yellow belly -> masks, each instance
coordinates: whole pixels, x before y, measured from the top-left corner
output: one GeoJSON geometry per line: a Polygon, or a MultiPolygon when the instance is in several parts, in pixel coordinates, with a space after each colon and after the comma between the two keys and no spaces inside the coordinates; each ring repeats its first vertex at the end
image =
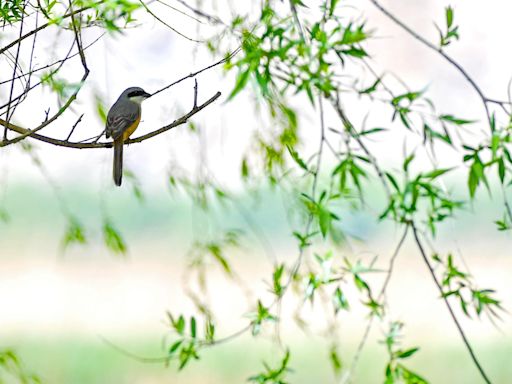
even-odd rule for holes
{"type": "Polygon", "coordinates": [[[127,140],[133,133],[137,128],[140,122],[140,115],[137,120],[123,132],[123,140],[127,140]]]}

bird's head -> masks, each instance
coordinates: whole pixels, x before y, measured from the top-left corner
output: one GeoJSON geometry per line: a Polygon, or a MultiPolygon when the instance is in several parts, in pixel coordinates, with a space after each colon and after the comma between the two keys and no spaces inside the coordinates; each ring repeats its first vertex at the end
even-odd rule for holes
{"type": "Polygon", "coordinates": [[[140,105],[143,101],[151,96],[152,95],[148,93],[141,88],[139,87],[132,87],[128,88],[123,92],[121,96],[125,97],[131,101],[135,102],[140,105]]]}

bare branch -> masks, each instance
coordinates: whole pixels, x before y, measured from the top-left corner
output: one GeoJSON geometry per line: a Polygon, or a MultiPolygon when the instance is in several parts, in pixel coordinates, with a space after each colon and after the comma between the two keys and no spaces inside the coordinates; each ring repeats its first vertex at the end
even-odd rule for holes
{"type": "MultiPolygon", "coordinates": [[[[16,79],[27,76],[27,75],[30,76],[34,73],[42,70],[47,69],[55,65],[60,64],[70,59],[79,55],[81,54],[78,50],[77,52],[71,55],[67,54],[65,58],[58,60],[57,60],[52,63],[33,69],[29,70],[29,72],[19,74],[14,78],[16,79]]],[[[83,47],[83,51],[85,51],[90,47],[99,41],[105,34],[106,33],[102,33],[102,34],[90,43],[87,45],[83,47]]],[[[0,81],[0,85],[2,85],[11,81],[13,80],[11,79],[6,79],[8,80],[0,81]]],[[[74,41],[72,46],[73,47],[75,42],[74,41]]]]}
{"type": "Polygon", "coordinates": [[[182,0],[175,0],[193,12],[197,15],[206,19],[211,23],[214,24],[219,24],[226,25],[220,18],[207,14],[204,12],[191,6],[186,2],[182,0]]]}
{"type": "MultiPolygon", "coordinates": [[[[27,88],[20,94],[14,98],[9,102],[1,106],[0,105],[0,110],[10,105],[10,103],[20,100],[29,92],[43,83],[40,80],[39,82],[27,88]]],[[[76,41],[74,39],[73,42],[65,58],[63,59],[58,67],[50,72],[49,76],[52,76],[59,71],[70,56],[72,50],[74,46],[76,41]]],[[[2,113],[3,114],[6,112],[2,113]]]]}
{"type": "Polygon", "coordinates": [[[69,141],[70,138],[78,124],[80,123],[84,115],[83,113],[77,120],[73,126],[71,130],[66,139],[66,141],[69,141]]]}
{"type": "MultiPolygon", "coordinates": [[[[35,133],[35,131],[41,129],[39,127],[33,130],[29,130],[13,124],[11,123],[7,124],[6,120],[0,119],[0,125],[6,126],[7,125],[9,129],[21,134],[23,138],[29,137],[54,145],[63,147],[79,149],[106,148],[111,148],[114,142],[85,143],[79,142],[72,142],[52,138],[35,133]]],[[[166,126],[139,137],[125,141],[125,144],[139,143],[185,123],[193,116],[212,103],[220,97],[222,93],[218,92],[204,103],[194,108],[188,113],[166,126]]],[[[0,143],[0,147],[6,145],[1,142],[0,143]]]]}
{"type": "Polygon", "coordinates": [[[172,83],[152,93],[151,97],[152,97],[165,90],[187,79],[196,77],[199,74],[205,71],[217,66],[226,62],[236,55],[241,49],[239,46],[237,49],[230,53],[222,59],[208,66],[188,75],[183,77],[172,83]]]}
{"type": "Polygon", "coordinates": [[[198,89],[198,83],[196,78],[195,77],[194,94],[194,99],[193,108],[196,108],[197,106],[198,89]]]}
{"type": "Polygon", "coordinates": [[[204,42],[202,41],[196,40],[187,36],[184,34],[180,32],[171,26],[166,22],[160,18],[153,12],[152,12],[146,4],[141,0],[139,0],[139,1],[148,13],[151,15],[158,21],[177,34],[186,39],[192,42],[200,43],[204,42]]]}

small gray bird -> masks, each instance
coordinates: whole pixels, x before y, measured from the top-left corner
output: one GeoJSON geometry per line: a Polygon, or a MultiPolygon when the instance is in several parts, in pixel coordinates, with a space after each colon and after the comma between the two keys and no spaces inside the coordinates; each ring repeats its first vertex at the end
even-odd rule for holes
{"type": "Polygon", "coordinates": [[[131,87],[124,90],[117,100],[110,109],[107,116],[106,131],[106,138],[112,137],[114,142],[113,175],[114,182],[117,186],[121,186],[122,180],[123,158],[123,147],[124,143],[137,128],[141,118],[141,102],[152,96],[139,87],[131,87]]]}

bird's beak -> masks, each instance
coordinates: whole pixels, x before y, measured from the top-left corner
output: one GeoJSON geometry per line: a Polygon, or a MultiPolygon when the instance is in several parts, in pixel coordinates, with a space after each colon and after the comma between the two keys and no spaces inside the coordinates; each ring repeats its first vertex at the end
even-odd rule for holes
{"type": "Polygon", "coordinates": [[[152,96],[150,93],[144,92],[144,94],[142,96],[147,99],[148,98],[152,96]]]}

